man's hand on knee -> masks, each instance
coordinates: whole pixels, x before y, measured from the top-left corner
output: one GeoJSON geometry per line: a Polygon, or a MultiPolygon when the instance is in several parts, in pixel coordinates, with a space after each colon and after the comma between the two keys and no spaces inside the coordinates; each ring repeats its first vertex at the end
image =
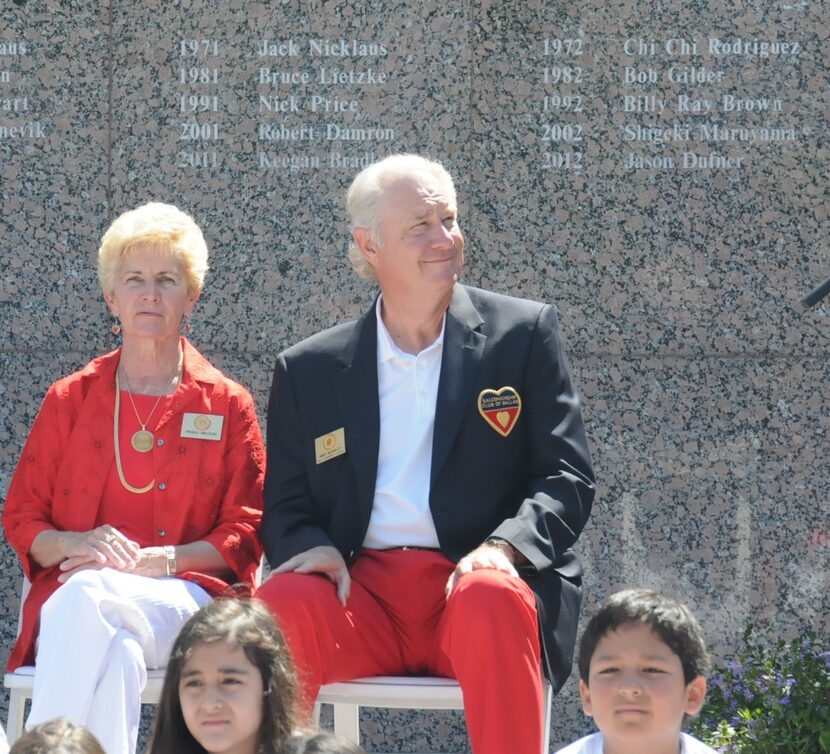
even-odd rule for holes
{"type": "Polygon", "coordinates": [[[459,561],[447,582],[446,591],[447,599],[462,575],[480,569],[493,569],[501,571],[517,578],[518,574],[514,564],[518,558],[522,557],[508,542],[486,541],[459,561]]]}
{"type": "Polygon", "coordinates": [[[316,546],[289,559],[272,571],[273,574],[293,572],[302,574],[317,573],[325,576],[335,584],[338,601],[345,607],[350,591],[351,579],[345,562],[339,551],[334,546],[316,546]]]}

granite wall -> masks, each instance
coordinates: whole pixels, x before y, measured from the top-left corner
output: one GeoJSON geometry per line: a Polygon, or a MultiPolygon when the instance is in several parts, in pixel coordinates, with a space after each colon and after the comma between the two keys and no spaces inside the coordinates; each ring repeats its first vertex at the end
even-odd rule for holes
{"type": "MultiPolygon", "coordinates": [[[[830,483],[827,302],[805,313],[797,299],[829,273],[828,122],[830,7],[804,0],[547,2],[540,0],[388,0],[358,4],[333,0],[144,0],[16,0],[4,3],[0,34],[0,364],[0,493],[5,493],[24,439],[48,384],[115,345],[93,269],[98,240],[114,215],[152,198],[176,203],[196,216],[212,248],[211,272],[194,320],[193,340],[221,368],[250,387],[263,413],[275,353],[305,336],[363,311],[374,294],[345,263],[344,190],[360,166],[392,152],[417,151],[441,158],[456,177],[468,250],[465,282],[557,304],[584,406],[601,489],[595,511],[578,547],[586,563],[586,614],[610,591],[636,584],[657,587],[687,600],[700,616],[717,655],[727,652],[749,619],[777,636],[808,626],[828,630],[828,503],[830,483]]],[[[367,747],[375,751],[459,751],[468,747],[461,715],[372,712],[366,716],[367,747]]],[[[0,634],[4,658],[14,637],[21,570],[5,542],[0,550],[0,634]]],[[[571,681],[555,704],[554,743],[562,743],[586,728],[571,681]]]]}

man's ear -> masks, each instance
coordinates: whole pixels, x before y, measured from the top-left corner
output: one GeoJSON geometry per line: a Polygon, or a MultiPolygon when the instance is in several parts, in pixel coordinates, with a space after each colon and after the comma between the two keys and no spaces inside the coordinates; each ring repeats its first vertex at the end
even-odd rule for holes
{"type": "Polygon", "coordinates": [[[356,227],[353,231],[353,240],[363,256],[370,265],[373,265],[377,251],[376,245],[368,229],[361,227],[356,227]]]}
{"type": "Polygon", "coordinates": [[[691,681],[686,687],[686,702],[685,713],[691,715],[696,715],[700,710],[704,703],[706,692],[706,679],[702,676],[698,676],[691,681]]]}
{"type": "Polygon", "coordinates": [[[592,708],[590,691],[587,683],[580,679],[579,684],[579,692],[581,699],[584,713],[588,716],[592,716],[592,708]]]}

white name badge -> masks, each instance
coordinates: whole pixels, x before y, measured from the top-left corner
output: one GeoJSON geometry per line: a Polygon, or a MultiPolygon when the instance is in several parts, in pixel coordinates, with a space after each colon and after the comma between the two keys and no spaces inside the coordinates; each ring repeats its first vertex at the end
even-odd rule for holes
{"type": "Polygon", "coordinates": [[[185,413],[183,417],[181,433],[180,437],[218,441],[221,439],[224,416],[220,415],[192,413],[185,413]]]}

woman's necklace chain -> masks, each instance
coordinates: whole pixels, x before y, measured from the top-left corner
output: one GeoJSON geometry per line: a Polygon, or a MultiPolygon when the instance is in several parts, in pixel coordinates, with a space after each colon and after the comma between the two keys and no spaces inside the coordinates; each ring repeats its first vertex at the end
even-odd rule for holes
{"type": "Polygon", "coordinates": [[[153,478],[145,487],[141,488],[135,487],[129,484],[124,475],[121,461],[119,437],[120,397],[120,385],[118,371],[116,371],[116,387],[114,417],[114,444],[116,468],[119,479],[123,487],[130,492],[137,494],[143,494],[151,490],[156,482],[153,478]]]}
{"type": "MultiPolygon", "coordinates": [[[[123,371],[125,384],[127,388],[127,393],[136,418],[141,428],[134,433],[131,438],[131,445],[138,452],[145,453],[150,451],[153,445],[154,437],[153,433],[145,428],[150,420],[161,399],[165,394],[159,394],[145,421],[142,420],[137,410],[132,394],[132,390],[126,372],[119,367],[119,371],[123,371]]],[[[181,361],[176,365],[176,372],[169,378],[167,385],[171,382],[176,374],[180,375],[181,367],[181,361]]],[[[178,385],[180,377],[176,381],[178,385]]],[[[118,372],[115,377],[118,379],[118,372]]]]}
{"type": "MultiPolygon", "coordinates": [[[[155,482],[154,478],[143,488],[135,487],[128,483],[124,475],[121,459],[119,435],[120,411],[120,390],[119,369],[116,370],[115,383],[114,432],[114,445],[116,468],[120,482],[125,489],[135,494],[143,494],[153,489],[155,482]]],[[[135,406],[128,385],[128,393],[137,419],[142,429],[134,434],[131,441],[133,447],[140,452],[146,452],[152,448],[154,435],[145,429],[147,423],[142,423],[135,406]],[[149,445],[143,450],[144,442],[135,438],[143,432],[149,435],[149,445]]],[[[181,360],[177,366],[178,375],[177,384],[181,381],[182,364],[181,360]]],[[[160,395],[153,407],[147,419],[149,421],[162,396],[160,395]]],[[[125,372],[125,382],[127,377],[125,372]]]]}

